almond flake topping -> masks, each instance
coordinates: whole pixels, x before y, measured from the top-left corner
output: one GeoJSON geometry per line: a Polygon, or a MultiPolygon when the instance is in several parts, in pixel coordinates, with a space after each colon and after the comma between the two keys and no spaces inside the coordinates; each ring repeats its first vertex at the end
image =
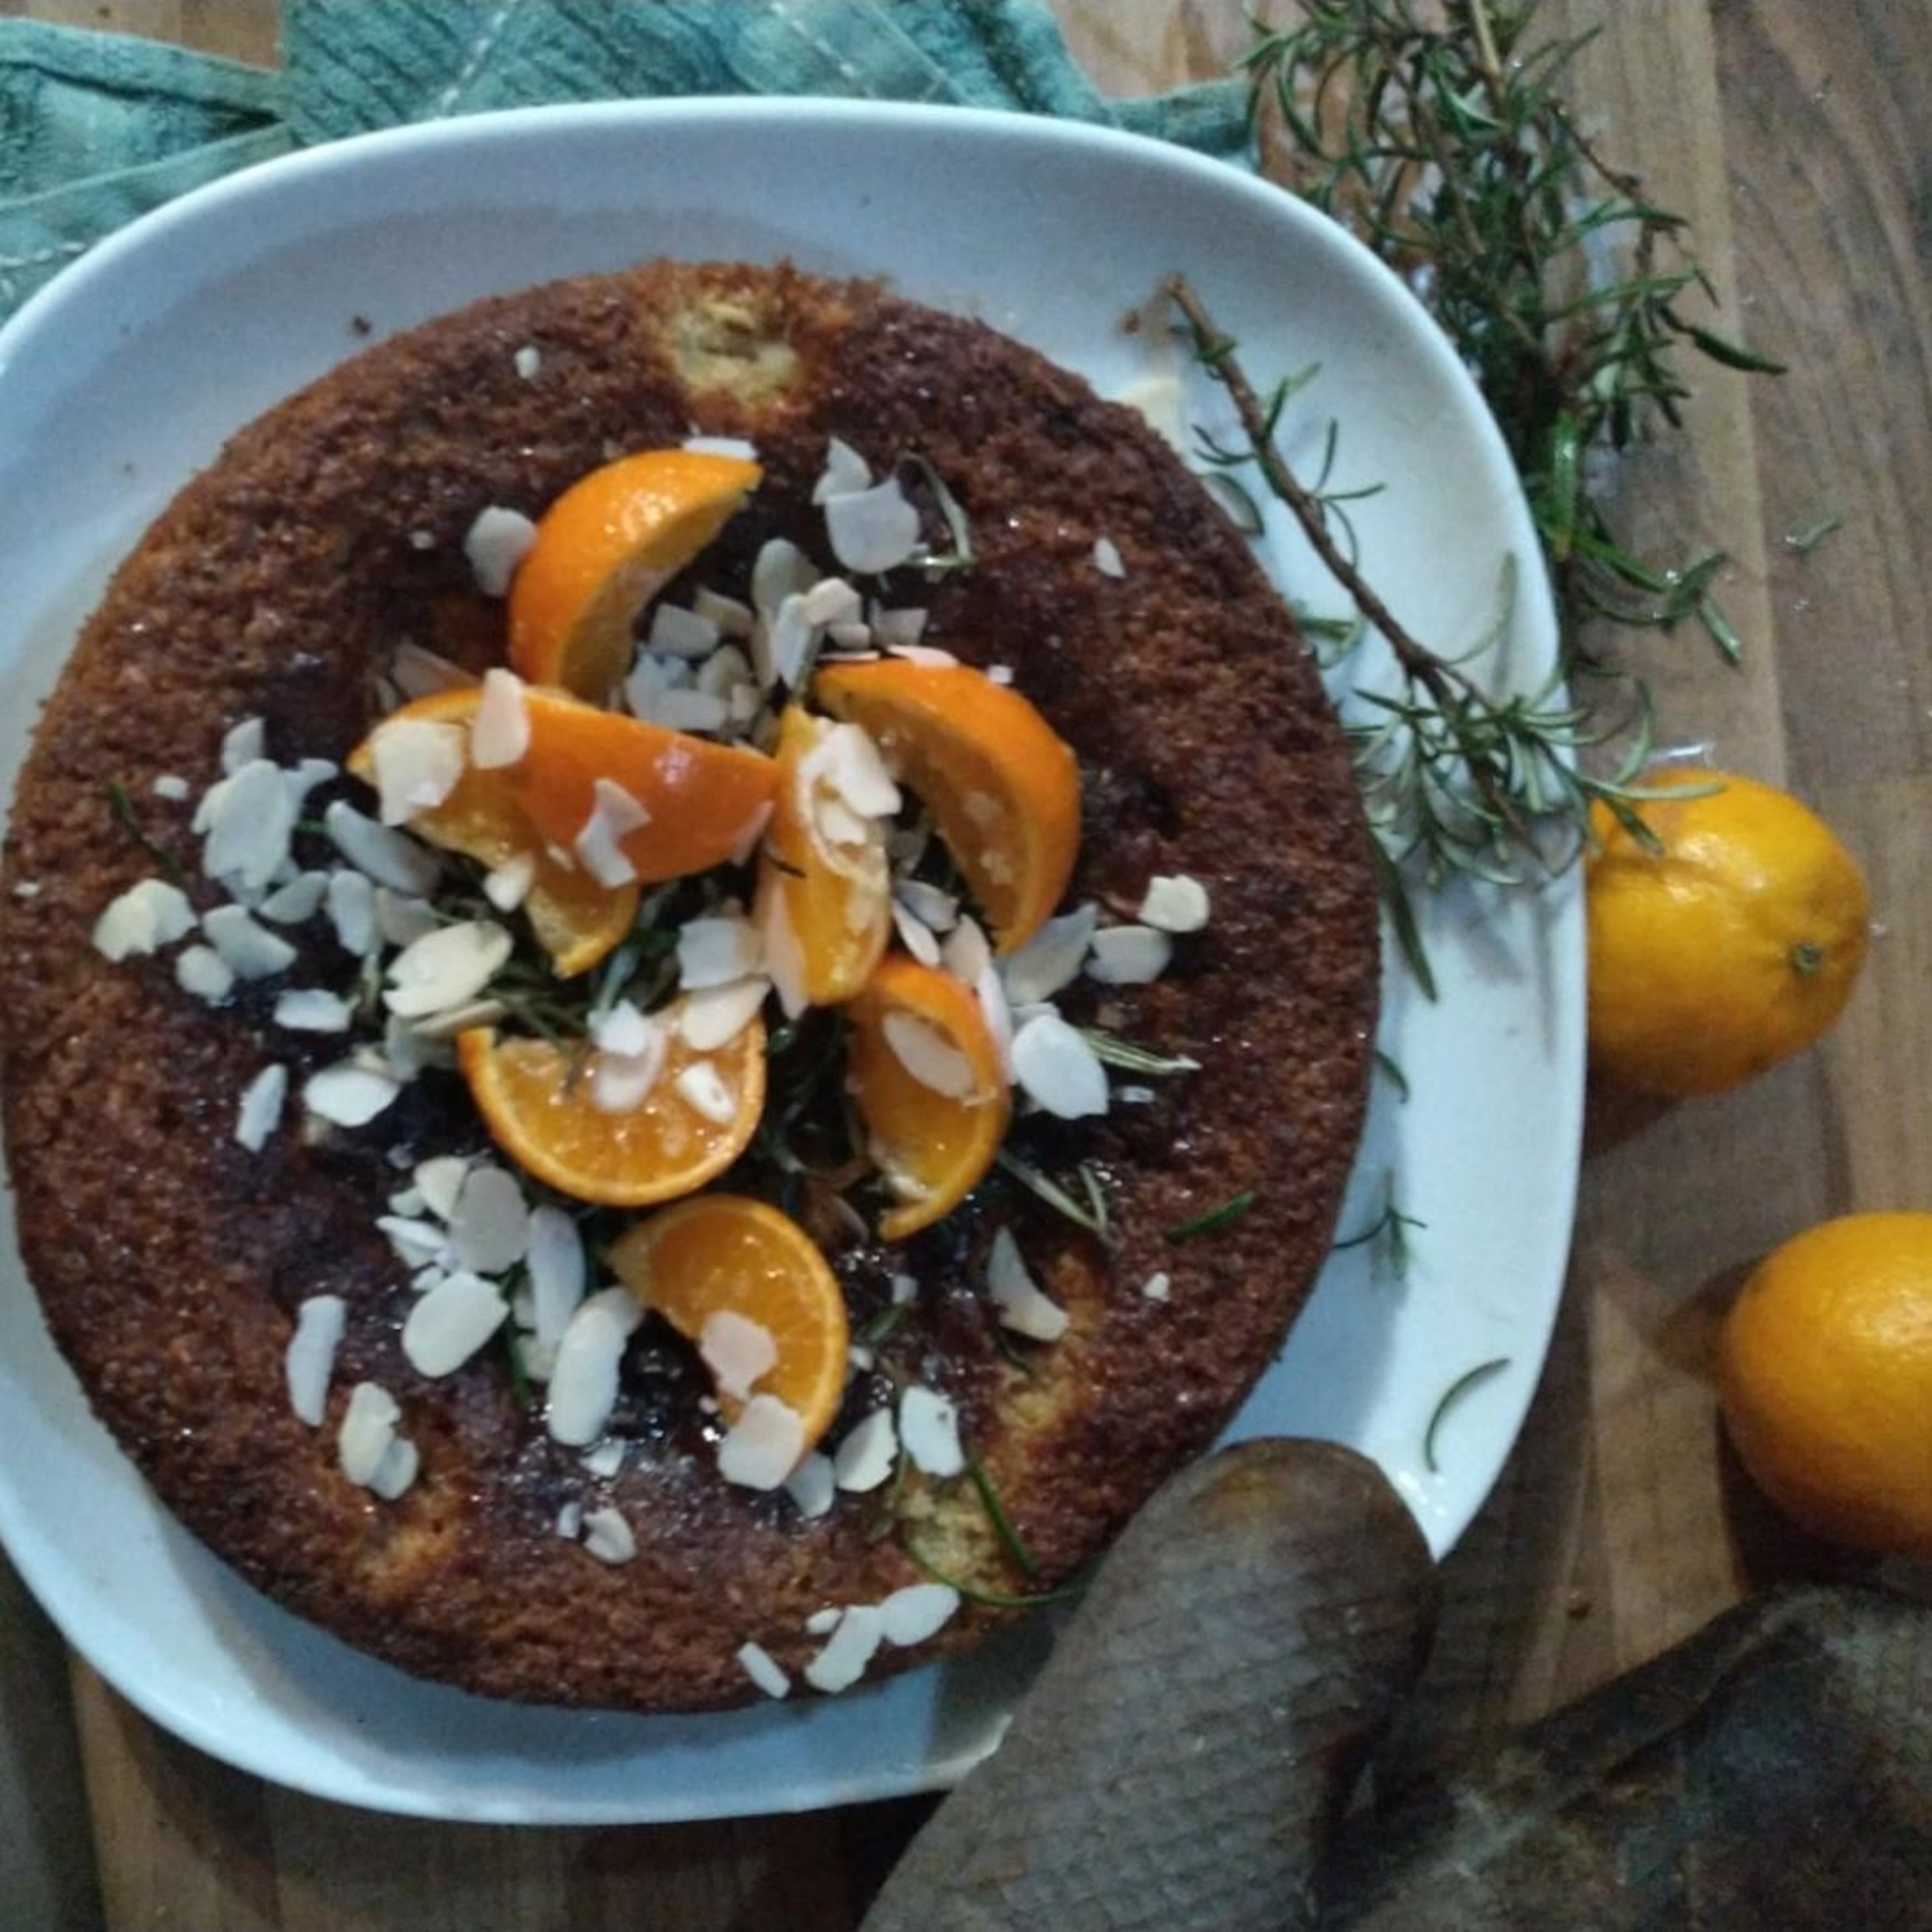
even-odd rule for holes
{"type": "Polygon", "coordinates": [[[654,606],[646,645],[650,652],[694,659],[704,658],[718,647],[721,632],[716,619],[691,609],[666,602],[654,606]]]}
{"type": "Polygon", "coordinates": [[[1148,1277],[1143,1285],[1142,1293],[1147,1300],[1158,1302],[1166,1302],[1170,1298],[1172,1284],[1169,1275],[1164,1271],[1157,1271],[1148,1277]]]}
{"type": "Polygon", "coordinates": [[[1056,1013],[1048,1010],[1028,1018],[1014,1035],[1011,1048],[1014,1080],[1040,1107],[1059,1118],[1070,1119],[1106,1113],[1108,1104],[1106,1070],[1084,1037],[1056,1013]]]}
{"type": "Polygon", "coordinates": [[[827,1643],[806,1667],[804,1675],[808,1682],[822,1693],[835,1694],[845,1690],[863,1676],[884,1635],[884,1620],[880,1610],[870,1606],[855,1605],[846,1609],[827,1643]]]}
{"type": "Polygon", "coordinates": [[[1066,1312],[1046,1295],[1033,1278],[1010,1230],[1003,1227],[995,1233],[988,1255],[987,1286],[1001,1324],[1033,1339],[1048,1342],[1057,1340],[1065,1333],[1070,1322],[1066,1312]]]}
{"type": "Polygon", "coordinates": [[[618,1395],[620,1366],[625,1346],[643,1318],[642,1307],[627,1289],[611,1288],[593,1294],[577,1307],[562,1331],[548,1386],[547,1425],[552,1438],[568,1446],[582,1448],[596,1442],[604,1433],[618,1395]]]}
{"type": "Polygon", "coordinates": [[[736,1092],[712,1061],[697,1060],[682,1069],[673,1083],[675,1092],[691,1108],[713,1125],[724,1126],[733,1121],[737,1110],[736,1092]]]}
{"type": "Polygon", "coordinates": [[[676,949],[680,983],[686,990],[720,986],[763,971],[764,944],[756,926],[742,914],[693,918],[680,928],[676,949]]]}
{"type": "Polygon", "coordinates": [[[533,380],[541,369],[542,352],[535,345],[526,344],[518,348],[512,358],[514,369],[519,378],[526,381],[533,380]]]}
{"type": "Polygon", "coordinates": [[[608,1114],[628,1113],[641,1106],[654,1088],[665,1064],[670,1041],[664,1022],[642,1012],[631,1001],[623,1000],[592,1021],[590,1035],[598,1051],[592,1064],[590,1096],[593,1106],[608,1114]]]}
{"type": "Polygon", "coordinates": [[[511,1172],[493,1164],[481,1163],[467,1174],[448,1223],[451,1250],[464,1266],[484,1274],[500,1274],[526,1258],[530,1240],[530,1214],[520,1184],[511,1172]]]}
{"type": "Polygon", "coordinates": [[[225,1004],[232,994],[236,975],[212,946],[198,944],[186,947],[175,959],[175,977],[182,990],[213,1006],[225,1004]]]}
{"type": "Polygon", "coordinates": [[[582,1519],[583,1541],[590,1554],[607,1564],[620,1564],[633,1561],[638,1550],[634,1534],[626,1518],[616,1508],[606,1505],[586,1510],[582,1519]]]}
{"type": "Polygon", "coordinates": [[[431,932],[411,943],[388,965],[384,1003],[391,1012],[414,1020],[463,1005],[475,999],[508,959],[513,949],[512,935],[504,928],[486,921],[464,921],[431,932]]]}
{"type": "Polygon", "coordinates": [[[901,1397],[898,1423],[900,1441],[916,1467],[926,1474],[940,1478],[956,1475],[965,1470],[965,1460],[958,1433],[958,1418],[955,1405],[943,1395],[920,1384],[908,1384],[901,1397]]]}
{"type": "Polygon", "coordinates": [[[296,1323],[285,1353],[285,1374],[291,1408],[298,1419],[312,1428],[320,1426],[324,1418],[328,1388],[332,1374],[336,1354],[346,1327],[347,1305],[340,1296],[327,1294],[306,1298],[298,1307],[296,1323]]]}
{"type": "Polygon", "coordinates": [[[400,1084],[395,1078],[348,1059],[310,1075],[303,1089],[304,1105],[308,1112],[334,1125],[349,1129],[362,1127],[393,1102],[400,1090],[400,1084]]]}
{"type": "Polygon", "coordinates": [[[632,794],[612,781],[600,777],[594,781],[592,810],[573,842],[575,856],[598,884],[612,890],[633,881],[637,877],[635,868],[622,848],[622,838],[650,823],[650,813],[632,794]]]}
{"type": "Polygon", "coordinates": [[[903,1587],[888,1595],[878,1606],[884,1640],[898,1647],[909,1647],[928,1640],[956,1613],[962,1598],[954,1587],[932,1581],[903,1587]]]}
{"type": "Polygon", "coordinates": [[[791,1687],[788,1676],[764,1648],[754,1642],[747,1642],[736,1652],[736,1659],[754,1685],[771,1699],[782,1700],[787,1696],[791,1687]]]}
{"type": "Polygon", "coordinates": [[[548,1346],[560,1342],[571,1316],[582,1300],[586,1282],[586,1264],[582,1240],[572,1216],[557,1208],[542,1204],[530,1212],[526,1257],[532,1304],[532,1326],[538,1342],[548,1346]]]}
{"type": "Polygon", "coordinates": [[[257,916],[278,924],[296,925],[304,922],[320,910],[329,883],[329,874],[320,871],[304,871],[275,889],[255,909],[257,916]]]}
{"type": "Polygon", "coordinates": [[[920,1084],[948,1099],[966,1102],[977,1098],[975,1075],[969,1059],[930,1023],[910,1013],[894,1010],[885,1013],[882,1030],[886,1042],[905,1070],[920,1084]]]}
{"type": "Polygon", "coordinates": [[[687,994],[680,1004],[676,1024],[678,1034],[694,1052],[714,1052],[737,1036],[762,1006],[771,982],[761,976],[687,994]]]}
{"type": "Polygon", "coordinates": [[[1016,1005],[1030,1005],[1049,1000],[1078,976],[1097,926],[1097,908],[1090,903],[1047,921],[1036,934],[1004,961],[1000,969],[1008,998],[1016,1005]]]}
{"type": "Polygon", "coordinates": [[[375,886],[363,872],[338,868],[329,875],[325,895],[325,903],[339,944],[354,957],[366,957],[376,946],[375,886]]]}
{"type": "Polygon", "coordinates": [[[863,574],[881,574],[908,561],[920,548],[920,514],[894,476],[871,488],[828,496],[824,504],[827,538],[835,557],[843,568],[863,574]]]}
{"type": "Polygon", "coordinates": [[[404,1354],[418,1373],[434,1378],[448,1375],[466,1363],[491,1338],[508,1315],[508,1306],[495,1284],[466,1269],[446,1274],[416,1302],[404,1323],[400,1339],[404,1354]]]}
{"type": "Polygon", "coordinates": [[[152,783],[151,790],[154,796],[170,802],[184,802],[192,795],[191,788],[185,778],[174,774],[163,774],[155,777],[152,783]]]}
{"type": "Polygon", "coordinates": [[[468,670],[447,658],[414,643],[405,641],[391,655],[389,676],[403,698],[412,700],[447,690],[464,688],[477,682],[468,670]]]}
{"type": "Polygon", "coordinates": [[[355,1385],[337,1438],[339,1465],[347,1479],[388,1500],[401,1495],[414,1480],[418,1466],[417,1451],[398,1432],[401,1411],[393,1396],[376,1384],[364,1382],[355,1385]]]}
{"type": "Polygon", "coordinates": [[[484,897],[495,910],[507,914],[516,910],[526,902],[535,883],[538,862],[533,852],[514,853],[489,872],[482,880],[484,897]]]}
{"type": "Polygon", "coordinates": [[[833,1459],[837,1485],[841,1490],[862,1493],[878,1488],[890,1477],[897,1458],[898,1443],[892,1412],[888,1408],[870,1411],[850,1430],[838,1447],[833,1459]]]}
{"type": "Polygon", "coordinates": [[[835,496],[857,494],[867,489],[872,483],[872,472],[864,457],[844,440],[834,436],[828,440],[825,467],[814,484],[812,500],[814,506],[821,506],[835,496]]]}
{"type": "Polygon", "coordinates": [[[340,799],[326,808],[324,829],[344,859],[376,884],[420,898],[431,891],[440,873],[440,864],[432,850],[397,829],[381,825],[340,799]]]}
{"type": "Polygon", "coordinates": [[[836,1498],[837,1487],[833,1465],[829,1456],[814,1450],[806,1456],[783,1484],[787,1493],[802,1516],[810,1520],[822,1516],[830,1510],[836,1498]]]}
{"type": "Polygon", "coordinates": [[[205,794],[194,823],[206,832],[202,866],[205,875],[250,893],[262,890],[286,858],[298,810],[280,767],[259,758],[242,765],[205,794]]]}
{"type": "Polygon", "coordinates": [[[279,1124],[287,1091],[288,1073],[285,1066],[273,1064],[262,1068],[244,1090],[239,1104],[234,1138],[250,1153],[260,1153],[279,1124]]]}
{"type": "Polygon", "coordinates": [[[1096,568],[1102,575],[1118,579],[1124,578],[1126,571],[1118,548],[1108,538],[1103,536],[1096,540],[1094,548],[1093,559],[1096,568]]]}
{"type": "Polygon", "coordinates": [[[514,510],[492,505],[481,510],[465,535],[463,548],[479,589],[487,596],[500,598],[506,595],[516,568],[536,541],[536,526],[528,517],[514,510]]]}
{"type": "Polygon", "coordinates": [[[186,896],[178,886],[162,880],[151,878],[140,881],[111,901],[98,919],[92,934],[93,946],[109,961],[118,962],[131,956],[149,955],[185,936],[196,926],[195,915],[186,896]]]}
{"type": "Polygon", "coordinates": [[[469,760],[478,770],[503,768],[520,762],[529,748],[530,729],[523,681],[508,669],[494,667],[484,674],[478,705],[470,728],[469,760]]]}
{"type": "Polygon", "coordinates": [[[379,800],[379,821],[386,826],[399,826],[446,800],[461,779],[466,762],[466,732],[460,724],[404,716],[391,718],[377,727],[370,742],[379,800]]]}
{"type": "Polygon", "coordinates": [[[760,1491],[771,1491],[782,1486],[802,1456],[806,1448],[803,1423],[797,1412],[776,1396],[762,1394],[752,1396],[745,1404],[736,1420],[718,1445],[718,1472],[729,1482],[760,1491]]]}
{"type": "Polygon", "coordinates": [[[1208,924],[1211,908],[1208,889],[1192,877],[1184,874],[1175,876],[1155,875],[1150,880],[1138,913],[1143,923],[1172,934],[1184,934],[1201,930],[1208,924]]]}
{"type": "Polygon", "coordinates": [[[223,774],[230,776],[246,764],[263,758],[266,748],[266,724],[261,717],[254,716],[238,722],[224,735],[220,748],[219,760],[223,774]]]}
{"type": "Polygon", "coordinates": [[[269,977],[286,970],[298,958],[294,946],[260,924],[241,905],[228,904],[212,908],[202,920],[203,932],[217,952],[238,979],[251,980],[269,977]]]}
{"type": "Polygon", "coordinates": [[[1157,979],[1172,959],[1172,941],[1168,934],[1150,926],[1132,924],[1103,928],[1094,934],[1086,970],[1090,978],[1110,986],[1148,984],[1157,979]]]}
{"type": "Polygon", "coordinates": [[[770,1330],[731,1310],[716,1310],[706,1316],[699,1338],[699,1353],[713,1376],[718,1393],[740,1402],[748,1397],[754,1385],[776,1364],[778,1351],[770,1330]]]}
{"type": "Polygon", "coordinates": [[[302,988],[286,990],[279,995],[273,1015],[274,1024],[288,1030],[322,1033],[338,1033],[348,1030],[352,1013],[349,1004],[339,995],[325,989],[302,988]]]}

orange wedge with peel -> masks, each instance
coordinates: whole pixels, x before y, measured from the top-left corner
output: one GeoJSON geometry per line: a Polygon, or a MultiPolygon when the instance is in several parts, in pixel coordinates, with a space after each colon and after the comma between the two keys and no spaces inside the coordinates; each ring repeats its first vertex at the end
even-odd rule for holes
{"type": "MultiPolygon", "coordinates": [[[[522,907],[536,937],[562,977],[581,974],[607,956],[628,934],[635,920],[640,892],[635,884],[606,887],[582,868],[560,863],[524,812],[512,786],[508,768],[479,770],[471,765],[442,802],[415,814],[407,822],[409,830],[445,850],[458,852],[493,868],[524,854],[535,860],[534,878],[522,907]]],[[[377,726],[348,756],[347,769],[366,782],[375,783],[375,742],[383,728],[394,722],[415,721],[470,727],[480,702],[481,687],[467,686],[430,694],[405,705],[377,726]]]]}
{"type": "MultiPolygon", "coordinates": [[[[776,1347],[776,1360],[753,1384],[752,1394],[772,1395],[800,1415],[807,1448],[821,1438],[838,1411],[847,1375],[849,1324],[843,1294],[823,1254],[804,1229],[775,1208],[748,1196],[707,1192],[638,1222],[611,1246],[607,1258],[618,1277],[647,1308],[662,1315],[693,1343],[701,1343],[706,1322],[716,1313],[732,1312],[764,1328],[776,1347]]],[[[734,1421],[742,1403],[736,1395],[721,1388],[718,1400],[727,1421],[734,1421]]]]}
{"type": "Polygon", "coordinates": [[[524,694],[530,738],[524,758],[506,770],[519,804],[547,842],[581,860],[580,839],[611,794],[598,790],[600,780],[628,799],[625,818],[642,818],[616,835],[615,843],[638,879],[646,884],[682,877],[730,861],[758,836],[768,816],[779,780],[776,762],[760,752],[697,737],[584,703],[560,692],[530,688],[524,694]]]}
{"type": "Polygon", "coordinates": [[[680,1002],[664,1011],[671,1034],[664,1063],[648,1093],[636,1106],[613,1112],[596,1104],[596,1048],[586,1042],[572,1047],[533,1037],[502,1036],[491,1027],[468,1029],[457,1036],[458,1063],[494,1141],[530,1174],[574,1198],[616,1208],[652,1205],[692,1192],[729,1168],[754,1136],[763,1108],[766,1084],[765,1027],[758,1016],[723,1046],[704,1053],[692,1049],[676,1028],[680,1002]]]}
{"type": "Polygon", "coordinates": [[[869,1153],[901,1204],[880,1217],[878,1232],[885,1240],[898,1240],[937,1222],[964,1200],[990,1167],[1005,1135],[1011,1112],[1011,1093],[990,1028],[972,990],[949,974],[896,953],[882,962],[862,993],[848,1006],[848,1082],[867,1132],[869,1153]]]}
{"type": "Polygon", "coordinates": [[[835,717],[862,724],[874,738],[889,766],[931,812],[955,861],[991,924],[999,952],[1010,952],[1026,943],[1050,917],[1072,875],[1080,832],[1078,772],[1073,752],[1027,699],[972,668],[892,658],[822,668],[813,682],[815,700],[835,717]]]}
{"type": "Polygon", "coordinates": [[[754,916],[762,928],[770,931],[774,901],[778,901],[796,945],[800,993],[809,1006],[842,1004],[862,991],[884,953],[892,931],[890,876],[884,829],[878,820],[850,810],[814,766],[812,755],[836,727],[794,705],[782,715],[775,755],[780,776],[772,814],[765,835],[758,870],[754,916]]]}
{"type": "Polygon", "coordinates": [[[512,578],[508,600],[508,653],[511,666],[530,682],[558,686],[602,703],[630,670],[634,653],[633,628],[638,611],[708,545],[761,479],[757,464],[725,455],[671,448],[627,456],[593,470],[564,492],[538,521],[534,542],[512,578]]]}

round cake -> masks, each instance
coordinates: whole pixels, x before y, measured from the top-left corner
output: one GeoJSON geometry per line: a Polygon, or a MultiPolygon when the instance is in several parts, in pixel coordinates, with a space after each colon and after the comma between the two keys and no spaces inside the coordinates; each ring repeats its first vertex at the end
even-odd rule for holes
{"type": "MultiPolygon", "coordinates": [[[[218,1554],[286,1607],[400,1666],[494,1696],[615,1708],[698,1709],[849,1683],[963,1646],[1078,1576],[1167,1473],[1210,1442],[1277,1352],[1326,1256],[1365,1108],[1379,975],[1374,872],[1344,740],[1290,615],[1198,481],[1141,417],[985,325],[793,268],[658,262],[490,299],[373,346],[238,434],[121,566],[40,723],[13,808],[1,902],[5,1130],[25,1262],[53,1335],[98,1413],[167,1506],[218,1554]],[[905,859],[933,845],[914,771],[884,829],[901,908],[890,947],[997,1006],[1006,1134],[977,1186],[929,1225],[884,1240],[891,1202],[853,1124],[860,1008],[764,1008],[758,1137],[699,1191],[764,1199],[811,1232],[842,1297],[850,1359],[830,1426],[784,1481],[744,1478],[728,1451],[758,1374],[614,1290],[613,1252],[661,1208],[593,1205],[554,1191],[503,1150],[441,1027],[398,1030],[396,958],[440,925],[500,926],[517,948],[468,1021],[568,1034],[616,989],[646,1010],[675,993],[695,904],[646,886],[623,949],[553,985],[500,878],[443,853],[440,884],[411,890],[407,824],[370,831],[376,794],[346,766],[399,704],[503,665],[517,554],[567,490],[619,459],[698,440],[757,464],[756,488],[638,622],[654,685],[696,688],[673,661],[739,632],[752,674],[740,756],[769,750],[781,701],[815,688],[808,663],[773,664],[771,560],[814,560],[806,634],[820,667],[958,664],[1034,708],[1078,769],[1078,856],[1041,943],[987,967],[950,946],[974,896],[905,859]],[[620,1326],[612,1382],[586,1428],[558,1425],[559,1331],[592,1306],[620,1326]],[[842,572],[827,543],[833,510],[868,490],[919,529],[898,561],[842,572]],[[455,1275],[494,1286],[478,1337],[425,1347],[411,1318],[455,1275]],[[532,1312],[538,1221],[586,1264],[532,1312]],[[290,818],[252,876],[250,786],[290,818]],[[1012,1045],[1025,1032],[1060,1056],[1052,1077],[1016,1075],[1012,1045]]],[[[753,850],[711,869],[703,904],[728,920],[753,901],[753,850]]]]}

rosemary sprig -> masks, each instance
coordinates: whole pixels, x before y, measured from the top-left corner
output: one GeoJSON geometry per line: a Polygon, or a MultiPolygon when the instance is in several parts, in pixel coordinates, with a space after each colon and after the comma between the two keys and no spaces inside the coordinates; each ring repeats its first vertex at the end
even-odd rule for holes
{"type": "Polygon", "coordinates": [[[1104,1193],[1098,1175],[1092,1173],[1088,1163],[1082,1163],[1080,1172],[1085,1202],[1076,1199],[1069,1191],[1007,1146],[1002,1146],[995,1157],[999,1167],[1064,1217],[1087,1232],[1105,1245],[1111,1243],[1112,1233],[1104,1193]]]}
{"type": "Polygon", "coordinates": [[[142,825],[126,788],[117,782],[109,782],[104,788],[110,817],[160,868],[169,880],[184,890],[189,884],[187,872],[176,856],[154,840],[142,825]]]}
{"type": "Polygon", "coordinates": [[[1151,1077],[1166,1076],[1199,1070],[1199,1063],[1190,1058],[1163,1054],[1097,1028],[1084,1027],[1078,1029],[1100,1060],[1120,1070],[1151,1077]]]}
{"type": "Polygon", "coordinates": [[[972,1585],[930,1562],[909,1540],[902,1545],[909,1560],[928,1579],[955,1589],[964,1600],[985,1607],[1005,1610],[1033,1610],[1078,1598],[1086,1587],[1084,1578],[1054,1588],[1028,1594],[1016,1594],[987,1591],[972,1585]]]}
{"type": "Polygon", "coordinates": [[[1178,1243],[1220,1233],[1240,1220],[1251,1210],[1257,1198],[1255,1190],[1245,1190],[1204,1213],[1167,1229],[1166,1239],[1172,1243],[1178,1243]]]}
{"type": "Polygon", "coordinates": [[[1039,1564],[1013,1525],[980,1458],[976,1453],[968,1453],[965,1461],[968,1476],[1000,1544],[1017,1568],[1030,1577],[1039,1574],[1039,1564]]]}
{"type": "Polygon", "coordinates": [[[1408,1238],[1410,1231],[1424,1228],[1426,1222],[1401,1210],[1396,1202],[1394,1174],[1392,1169],[1384,1174],[1382,1208],[1375,1220],[1358,1233],[1334,1241],[1331,1252],[1342,1252],[1359,1247],[1377,1247],[1385,1257],[1390,1274],[1398,1283],[1406,1280],[1411,1260],[1408,1238]]]}
{"type": "Polygon", "coordinates": [[[1438,1433],[1448,1414],[1467,1393],[1510,1366],[1510,1358],[1498,1358],[1477,1364],[1454,1380],[1437,1402],[1424,1430],[1423,1455],[1426,1470],[1431,1474],[1440,1473],[1436,1454],[1438,1433]]]}

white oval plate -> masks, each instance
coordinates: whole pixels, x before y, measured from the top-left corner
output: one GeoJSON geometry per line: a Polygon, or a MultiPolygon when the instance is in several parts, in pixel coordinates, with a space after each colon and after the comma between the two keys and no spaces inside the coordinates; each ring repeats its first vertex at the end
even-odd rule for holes
{"type": "MultiPolygon", "coordinates": [[[[968,111],[816,102],[700,101],[532,110],[398,130],[274,162],[183,198],[106,242],[0,331],[1,756],[16,770],[34,712],[116,560],[231,431],[361,345],[484,294],[654,256],[795,260],[820,272],[886,276],[907,296],[987,320],[1113,392],[1148,374],[1163,344],[1118,326],[1172,271],[1190,275],[1260,381],[1320,364],[1288,418],[1290,457],[1308,462],[1339,418],[1341,482],[1388,486],[1354,508],[1369,573],[1400,617],[1424,637],[1466,644],[1490,628],[1505,556],[1521,571],[1508,652],[1520,680],[1547,671],[1555,633],[1533,536],[1506,452],[1462,368],[1426,315],[1367,254],[1286,194],[1178,149],[1061,123],[968,111]]],[[[76,1647],[133,1702],[182,1737],[246,1769],[332,1798],[404,1813],[496,1821],[621,1822],[806,1808],[945,1785],[992,1748],[1040,1640],[1037,1632],[844,1697],[694,1719],[578,1714],[491,1702],[402,1676],[288,1616],[248,1588],[173,1524],[97,1424],[50,1342],[14,1248],[9,1199],[0,1319],[0,1531],[21,1574],[76,1647]]],[[[1396,1482],[1439,1551],[1460,1534],[1506,1457],[1540,1367],[1568,1250],[1582,1086],[1580,916],[1573,887],[1438,905],[1427,921],[1442,998],[1432,1006],[1392,970],[1383,1041],[1412,1089],[1404,1104],[1382,1082],[1344,1229],[1372,1222],[1389,1188],[1415,1227],[1404,1280],[1369,1245],[1337,1254],[1288,1348],[1240,1416],[1235,1432],[1332,1436],[1374,1456],[1396,1482]],[[1424,1466],[1424,1432],[1443,1393],[1465,1370],[1501,1358],[1508,1364],[1456,1402],[1438,1431],[1438,1473],[1424,1466]]],[[[1267,548],[1277,578],[1317,609],[1340,603],[1298,536],[1274,529],[1267,548]]]]}

